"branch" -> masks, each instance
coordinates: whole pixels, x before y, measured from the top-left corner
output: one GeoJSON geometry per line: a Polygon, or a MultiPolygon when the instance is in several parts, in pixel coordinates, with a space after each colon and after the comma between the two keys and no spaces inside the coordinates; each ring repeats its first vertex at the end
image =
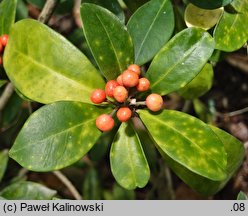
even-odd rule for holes
{"type": "Polygon", "coordinates": [[[60,0],[47,0],[38,18],[39,21],[43,23],[47,23],[51,17],[59,1],[60,0]]]}
{"type": "Polygon", "coordinates": [[[58,171],[53,171],[53,174],[65,185],[77,201],[78,200],[82,200],[82,197],[74,186],[70,181],[62,172],[58,171]]]}
{"type": "Polygon", "coordinates": [[[0,112],[2,111],[8,102],[14,91],[14,88],[12,84],[10,83],[8,83],[3,92],[0,98],[0,112]]]}

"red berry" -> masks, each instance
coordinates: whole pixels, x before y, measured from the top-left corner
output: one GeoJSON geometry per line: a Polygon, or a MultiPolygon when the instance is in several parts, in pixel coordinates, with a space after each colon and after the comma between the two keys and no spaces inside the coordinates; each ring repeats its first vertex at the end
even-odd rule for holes
{"type": "Polygon", "coordinates": [[[98,89],[94,90],[91,94],[91,97],[90,98],[93,103],[98,104],[103,103],[101,102],[105,101],[106,97],[106,94],[104,90],[100,89],[98,89]]]}
{"type": "Polygon", "coordinates": [[[0,55],[3,51],[3,46],[0,42],[0,55]]]}
{"type": "Polygon", "coordinates": [[[122,78],[122,74],[118,76],[117,79],[117,83],[122,86],[123,86],[122,78]]]}
{"type": "Polygon", "coordinates": [[[0,58],[0,65],[3,65],[3,59],[1,55],[0,58]]]}
{"type": "Polygon", "coordinates": [[[149,110],[150,108],[150,110],[155,112],[160,110],[161,109],[163,104],[163,100],[161,96],[157,94],[153,94],[155,93],[151,94],[146,98],[146,104],[148,108],[149,110]]]}
{"type": "Polygon", "coordinates": [[[96,120],[96,127],[100,130],[104,132],[112,130],[112,129],[114,126],[114,122],[113,118],[110,115],[104,114],[100,115],[96,120]]]}
{"type": "Polygon", "coordinates": [[[0,41],[3,46],[6,46],[9,38],[9,36],[5,34],[0,37],[0,41]]]}
{"type": "Polygon", "coordinates": [[[105,88],[105,89],[107,96],[112,97],[113,97],[113,92],[116,87],[119,86],[118,82],[114,80],[111,80],[107,82],[105,88]]]}
{"type": "Polygon", "coordinates": [[[148,90],[150,86],[150,83],[148,79],[144,78],[140,78],[139,81],[138,85],[136,87],[138,91],[143,92],[148,90]]]}
{"type": "Polygon", "coordinates": [[[122,77],[122,81],[124,86],[129,87],[133,87],[137,85],[139,81],[139,77],[138,74],[132,71],[128,70],[127,70],[123,72],[122,77]]]}
{"type": "Polygon", "coordinates": [[[132,71],[138,74],[139,76],[141,74],[141,70],[139,66],[135,64],[131,64],[130,66],[129,64],[128,70],[132,71]]]}
{"type": "Polygon", "coordinates": [[[126,88],[122,86],[117,86],[114,90],[114,97],[116,100],[117,101],[121,103],[125,101],[128,96],[128,92],[126,88]]]}
{"type": "Polygon", "coordinates": [[[124,122],[128,121],[131,117],[132,115],[132,111],[127,107],[121,107],[117,112],[117,119],[118,117],[119,121],[124,122]]]}

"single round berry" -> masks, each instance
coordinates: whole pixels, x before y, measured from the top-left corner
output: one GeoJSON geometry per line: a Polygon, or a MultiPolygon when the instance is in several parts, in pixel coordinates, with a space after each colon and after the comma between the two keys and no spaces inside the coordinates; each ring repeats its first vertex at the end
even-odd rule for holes
{"type": "Polygon", "coordinates": [[[116,87],[119,86],[118,82],[114,80],[111,80],[107,82],[105,87],[105,91],[107,95],[107,96],[112,97],[113,97],[113,92],[116,87]]]}
{"type": "Polygon", "coordinates": [[[131,64],[130,66],[129,64],[128,70],[132,71],[138,74],[139,76],[141,74],[141,70],[139,66],[135,64],[131,64]]]}
{"type": "Polygon", "coordinates": [[[148,108],[149,110],[150,108],[150,110],[155,112],[160,110],[162,108],[163,104],[163,100],[161,96],[157,94],[153,94],[155,93],[151,94],[146,98],[146,104],[148,108]]]}
{"type": "Polygon", "coordinates": [[[138,91],[143,92],[148,90],[150,86],[150,83],[148,79],[144,78],[140,78],[139,81],[138,85],[136,87],[138,91]]]}
{"type": "Polygon", "coordinates": [[[113,92],[114,97],[116,100],[117,101],[121,103],[125,101],[126,100],[128,96],[128,92],[126,88],[122,86],[117,86],[114,90],[114,94],[113,92]]]}
{"type": "Polygon", "coordinates": [[[131,117],[132,115],[132,110],[131,112],[130,108],[126,107],[121,107],[117,112],[117,119],[118,117],[119,121],[124,122],[128,121],[131,117]]]}
{"type": "Polygon", "coordinates": [[[9,38],[9,36],[5,34],[0,37],[0,41],[3,46],[6,46],[9,38]]]}
{"type": "Polygon", "coordinates": [[[90,98],[93,103],[98,104],[103,103],[101,102],[105,101],[106,97],[106,94],[104,90],[100,89],[98,89],[94,90],[91,94],[91,97],[90,98]]]}
{"type": "Polygon", "coordinates": [[[96,120],[96,127],[100,130],[104,132],[112,130],[112,129],[114,126],[114,120],[111,116],[106,114],[103,114],[99,116],[96,120]]]}
{"type": "Polygon", "coordinates": [[[124,86],[129,87],[133,87],[137,85],[139,81],[139,77],[138,74],[132,71],[128,70],[127,70],[123,72],[122,77],[122,81],[124,86]]]}
{"type": "Polygon", "coordinates": [[[2,53],[4,48],[2,44],[0,42],[0,55],[2,53]]]}
{"type": "Polygon", "coordinates": [[[122,78],[122,74],[118,76],[116,82],[117,80],[117,83],[122,86],[123,86],[122,78]]]}

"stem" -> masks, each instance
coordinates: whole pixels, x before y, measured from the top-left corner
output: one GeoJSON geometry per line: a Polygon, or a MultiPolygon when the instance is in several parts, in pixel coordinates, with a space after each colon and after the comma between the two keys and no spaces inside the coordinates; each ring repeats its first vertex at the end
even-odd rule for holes
{"type": "Polygon", "coordinates": [[[226,116],[229,116],[230,117],[242,114],[246,112],[248,112],[248,107],[235,111],[223,114],[226,116]]]}
{"type": "Polygon", "coordinates": [[[82,200],[82,197],[74,186],[71,182],[62,172],[58,171],[53,171],[53,174],[65,185],[77,201],[78,200],[82,200]]]}
{"type": "Polygon", "coordinates": [[[14,91],[14,87],[13,87],[12,83],[8,83],[3,92],[0,98],[0,112],[2,111],[7,104],[14,91]]]}
{"type": "Polygon", "coordinates": [[[43,23],[47,23],[51,17],[59,1],[60,0],[47,0],[38,18],[39,21],[43,23]]]}

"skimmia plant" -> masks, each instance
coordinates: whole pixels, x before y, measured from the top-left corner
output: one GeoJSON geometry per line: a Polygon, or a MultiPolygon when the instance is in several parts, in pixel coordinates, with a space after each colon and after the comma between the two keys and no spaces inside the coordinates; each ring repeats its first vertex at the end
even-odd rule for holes
{"type": "MultiPolygon", "coordinates": [[[[175,28],[175,16],[171,0],[150,0],[136,10],[125,25],[123,14],[118,12],[118,16],[106,9],[101,1],[92,1],[96,4],[86,3],[81,4],[81,16],[84,34],[97,66],[97,69],[86,56],[62,36],[47,26],[35,20],[25,19],[13,24],[14,16],[12,10],[16,2],[4,0],[0,7],[0,19],[8,21],[5,26],[1,26],[0,35],[9,33],[9,40],[4,50],[3,65],[8,77],[20,94],[28,100],[46,104],[32,114],[26,122],[17,137],[9,155],[22,166],[32,171],[48,171],[61,169],[76,162],[89,152],[93,147],[107,141],[110,146],[110,168],[117,182],[126,189],[143,188],[148,182],[150,177],[149,160],[150,150],[156,148],[173,171],[185,182],[195,190],[205,195],[211,195],[223,188],[242,162],[244,154],[243,145],[231,135],[194,117],[179,111],[169,110],[161,98],[175,91],[183,97],[191,99],[196,98],[208,91],[211,86],[213,69],[209,61],[215,49],[231,52],[240,48],[248,38],[247,31],[243,28],[247,18],[248,0],[204,1],[194,0],[186,7],[185,20],[189,27],[184,29],[175,28]],[[130,65],[140,66],[142,70],[140,77],[145,82],[138,87],[137,81],[129,85],[133,80],[124,81],[123,75],[130,65]],[[208,21],[196,23],[194,18],[199,10],[204,14],[210,11],[214,14],[207,16],[208,21]],[[215,27],[212,35],[205,30],[215,27]],[[157,102],[162,110],[153,108],[157,102]],[[233,9],[231,14],[224,8],[233,9]],[[102,114],[104,119],[96,121],[102,114]],[[149,100],[149,95],[157,96],[149,100]],[[107,128],[104,122],[110,123],[107,128]],[[233,39],[239,34],[238,39],[233,39]],[[145,83],[149,83],[148,88],[145,83]]],[[[109,1],[116,5],[118,1],[109,1]]],[[[126,1],[127,6],[133,3],[126,1]]]]}

